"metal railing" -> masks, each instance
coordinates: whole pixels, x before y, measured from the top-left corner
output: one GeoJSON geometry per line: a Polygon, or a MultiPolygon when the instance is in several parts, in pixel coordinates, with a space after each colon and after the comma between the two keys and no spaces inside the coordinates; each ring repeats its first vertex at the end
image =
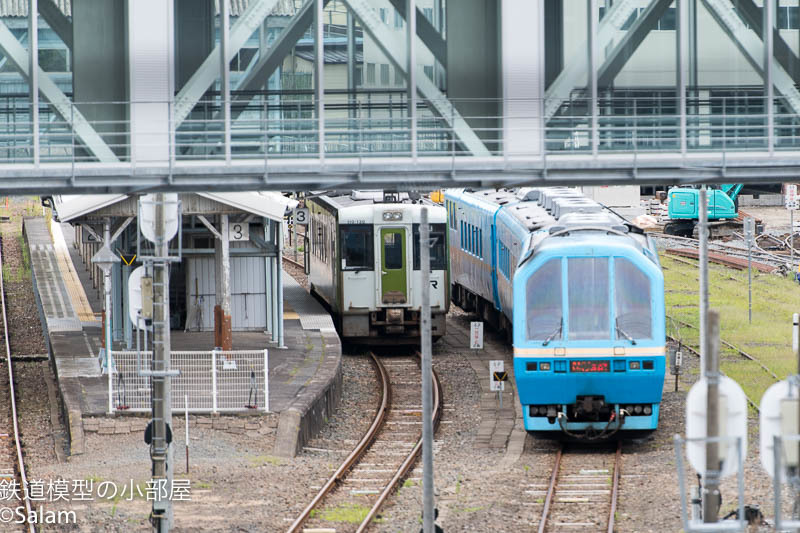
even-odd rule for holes
{"type": "MultiPolygon", "coordinates": [[[[170,356],[170,369],[179,371],[180,375],[172,378],[172,411],[183,412],[188,405],[188,412],[206,412],[210,413],[255,410],[269,412],[268,350],[225,351],[171,351],[170,356]]],[[[116,371],[111,382],[109,393],[116,411],[147,412],[151,410],[151,394],[150,378],[140,375],[137,361],[143,371],[149,371],[152,352],[114,351],[116,371]]]]}
{"type": "MultiPolygon", "coordinates": [[[[169,156],[160,156],[157,162],[171,161],[226,160],[226,152],[235,160],[258,160],[275,158],[415,156],[470,156],[461,139],[466,128],[478,136],[490,156],[511,156],[575,153],[789,150],[800,149],[800,115],[794,113],[785,97],[775,97],[769,107],[765,96],[714,96],[686,98],[686,115],[679,115],[680,99],[673,97],[634,96],[598,98],[597,125],[593,130],[592,100],[584,97],[565,99],[550,121],[542,120],[545,100],[486,100],[452,99],[452,117],[432,113],[433,103],[420,98],[414,124],[409,117],[406,91],[336,91],[326,95],[322,121],[317,116],[313,92],[298,90],[284,96],[277,93],[239,94],[232,96],[230,136],[225,136],[224,103],[217,96],[198,102],[179,124],[174,124],[176,102],[152,102],[68,103],[69,117],[44,102],[40,104],[39,162],[44,163],[112,162],[98,155],[100,142],[114,154],[115,162],[155,162],[140,154],[170,145],[169,156]],[[136,106],[160,105],[165,116],[132,129],[131,109],[136,106]],[[92,141],[75,124],[87,126],[98,135],[92,141]],[[503,108],[525,109],[524,113],[504,113],[503,108]],[[518,139],[513,150],[507,146],[510,136],[518,139]],[[111,117],[101,120],[86,117],[111,117]],[[771,114],[774,127],[769,128],[771,114]]],[[[30,105],[22,98],[0,95],[0,160],[4,163],[31,163],[34,159],[30,105]]]]}

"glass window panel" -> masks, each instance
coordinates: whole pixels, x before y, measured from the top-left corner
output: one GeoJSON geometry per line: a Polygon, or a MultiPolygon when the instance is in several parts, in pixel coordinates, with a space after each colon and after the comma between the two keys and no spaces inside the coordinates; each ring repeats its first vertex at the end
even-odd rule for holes
{"type": "Polygon", "coordinates": [[[573,340],[596,340],[609,338],[609,295],[608,258],[572,258],[568,260],[569,304],[568,339],[573,340]]]}
{"type": "Polygon", "coordinates": [[[390,73],[388,64],[380,64],[381,80],[381,86],[388,86],[390,82],[390,73]]]}
{"type": "MultiPolygon", "coordinates": [[[[430,258],[431,270],[444,270],[447,268],[446,255],[446,224],[430,224],[430,236],[432,243],[430,250],[430,258]]],[[[413,224],[413,267],[416,271],[420,269],[420,243],[419,224],[413,224]]]]}
{"type": "Polygon", "coordinates": [[[341,233],[342,251],[342,268],[346,270],[373,270],[374,263],[373,254],[373,233],[372,226],[368,225],[342,225],[340,229],[341,233]]]}
{"type": "Polygon", "coordinates": [[[563,338],[562,323],[562,306],[561,259],[554,258],[546,262],[528,278],[526,289],[527,325],[527,340],[559,339],[563,338]]]}
{"type": "Polygon", "coordinates": [[[659,21],[659,30],[676,30],[676,10],[673,6],[664,13],[659,21]]]}
{"type": "Polygon", "coordinates": [[[623,258],[615,258],[615,286],[616,322],[615,326],[617,339],[625,339],[626,335],[635,339],[647,339],[652,338],[652,323],[650,297],[650,279],[630,261],[623,258]]]}
{"type": "Polygon", "coordinates": [[[386,233],[384,236],[384,242],[385,264],[386,269],[398,270],[403,268],[403,241],[402,236],[398,233],[386,233]]]}

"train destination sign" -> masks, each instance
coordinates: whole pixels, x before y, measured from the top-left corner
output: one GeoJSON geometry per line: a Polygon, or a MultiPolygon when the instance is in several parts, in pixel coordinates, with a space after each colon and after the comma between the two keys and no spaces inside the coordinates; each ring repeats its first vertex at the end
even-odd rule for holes
{"type": "Polygon", "coordinates": [[[574,360],[570,362],[570,372],[610,372],[610,360],[574,360]]]}

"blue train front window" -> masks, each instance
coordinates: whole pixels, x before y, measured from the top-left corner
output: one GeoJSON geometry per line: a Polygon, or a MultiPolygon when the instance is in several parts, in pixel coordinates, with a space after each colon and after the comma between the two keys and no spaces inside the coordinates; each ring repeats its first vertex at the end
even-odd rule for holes
{"type": "Polygon", "coordinates": [[[561,327],[563,314],[562,307],[561,259],[555,258],[546,262],[528,279],[526,288],[527,306],[527,339],[532,340],[557,340],[562,338],[563,332],[561,327]]]}
{"type": "Polygon", "coordinates": [[[615,274],[615,284],[616,326],[617,339],[623,339],[628,337],[636,339],[647,339],[652,338],[652,325],[650,295],[650,279],[630,261],[623,258],[615,258],[614,262],[615,274]]]}
{"type": "Polygon", "coordinates": [[[568,260],[569,300],[568,339],[573,340],[589,340],[608,339],[610,334],[609,323],[609,278],[608,257],[589,258],[572,258],[568,260]]]}

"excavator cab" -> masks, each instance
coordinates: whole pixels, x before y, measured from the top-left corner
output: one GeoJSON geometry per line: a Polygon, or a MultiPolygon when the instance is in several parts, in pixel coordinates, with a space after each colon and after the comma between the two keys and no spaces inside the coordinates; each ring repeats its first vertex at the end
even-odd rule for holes
{"type": "MultiPolygon", "coordinates": [[[[699,206],[700,188],[677,187],[669,190],[668,194],[669,206],[668,210],[670,221],[664,228],[665,233],[675,235],[691,237],[699,218],[699,206]]],[[[707,189],[708,215],[709,221],[724,221],[736,219],[738,215],[736,199],[743,186],[739,184],[726,184],[717,189],[707,189]]]]}

